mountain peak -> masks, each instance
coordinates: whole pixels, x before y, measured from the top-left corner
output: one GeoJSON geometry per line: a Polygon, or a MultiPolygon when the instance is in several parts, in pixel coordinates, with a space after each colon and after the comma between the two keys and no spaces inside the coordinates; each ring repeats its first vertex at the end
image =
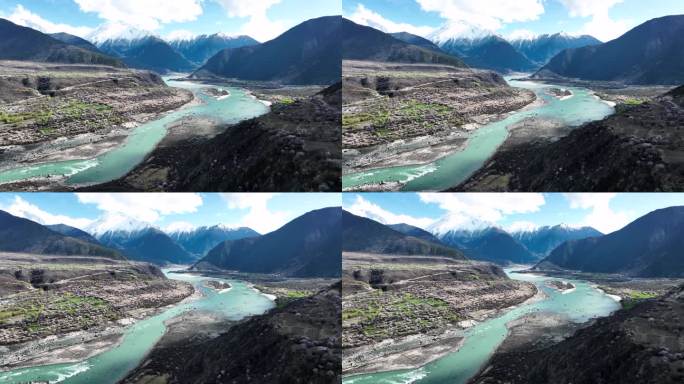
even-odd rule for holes
{"type": "Polygon", "coordinates": [[[152,32],[139,29],[120,23],[107,23],[98,27],[85,37],[85,38],[94,44],[100,45],[108,41],[123,40],[133,41],[142,39],[148,37],[157,37],[152,32]]]}
{"type": "Polygon", "coordinates": [[[477,41],[492,36],[498,36],[493,31],[470,25],[459,22],[449,22],[438,29],[429,35],[428,39],[432,41],[438,45],[442,45],[450,40],[462,40],[477,41]]]}
{"type": "Polygon", "coordinates": [[[451,215],[446,215],[428,227],[428,231],[434,234],[438,237],[453,231],[467,231],[471,232],[480,231],[497,226],[493,223],[474,218],[470,218],[458,215],[451,215]]]}
{"type": "Polygon", "coordinates": [[[150,223],[145,222],[132,218],[121,215],[113,214],[108,214],[88,226],[85,230],[89,233],[96,237],[100,236],[108,232],[119,231],[134,232],[153,227],[150,223]]]}

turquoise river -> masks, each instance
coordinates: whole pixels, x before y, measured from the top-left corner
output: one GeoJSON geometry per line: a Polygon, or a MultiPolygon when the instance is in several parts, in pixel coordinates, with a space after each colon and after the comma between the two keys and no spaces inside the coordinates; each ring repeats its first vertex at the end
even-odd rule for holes
{"type": "Polygon", "coordinates": [[[525,119],[533,117],[555,120],[569,126],[578,126],[591,121],[603,119],[614,112],[614,108],[606,102],[600,99],[589,90],[584,88],[569,87],[573,94],[570,98],[558,98],[548,94],[548,88],[561,86],[544,84],[528,81],[519,81],[506,78],[510,85],[514,87],[530,89],[544,102],[542,105],[526,108],[510,114],[504,119],[484,125],[474,132],[469,138],[464,149],[446,156],[432,163],[420,165],[412,165],[373,169],[343,176],[343,188],[348,189],[385,182],[400,182],[404,191],[441,191],[457,185],[464,181],[484,164],[504,142],[508,136],[508,128],[525,119]]]}
{"type": "Polygon", "coordinates": [[[532,312],[547,312],[565,315],[573,322],[584,322],[593,318],[606,316],[620,308],[619,302],[597,289],[588,282],[575,280],[566,280],[576,285],[575,289],[562,293],[545,285],[545,281],[553,278],[523,273],[517,273],[510,269],[506,269],[507,274],[514,279],[532,282],[546,294],[546,298],[516,307],[503,315],[480,323],[464,331],[465,341],[458,351],[448,354],[418,369],[349,376],[344,378],[343,384],[463,384],[476,373],[489,359],[498,346],[503,342],[508,333],[506,323],[532,312]]]}
{"type": "Polygon", "coordinates": [[[274,307],[274,302],[244,282],[232,280],[222,280],[230,283],[232,287],[226,291],[218,292],[203,285],[202,281],[208,278],[194,275],[170,273],[166,270],[167,277],[190,282],[204,294],[198,300],[186,301],[171,307],[156,315],[137,322],[127,328],[120,344],[102,353],[84,361],[73,363],[40,366],[0,372],[0,383],[7,384],[15,383],[40,382],[73,384],[113,384],[117,382],[138,365],[162,336],[166,329],[164,322],[185,312],[193,310],[210,311],[222,314],[229,320],[238,320],[248,316],[264,313],[274,307]]]}
{"type": "Polygon", "coordinates": [[[185,117],[194,116],[209,118],[219,124],[233,124],[268,112],[268,106],[251,95],[245,89],[204,85],[183,81],[175,81],[165,78],[168,86],[189,89],[201,100],[201,104],[181,108],[165,114],[160,118],[135,127],[122,145],[95,158],[42,163],[8,169],[0,172],[0,184],[20,181],[28,179],[55,176],[68,176],[66,183],[72,185],[85,185],[103,183],[119,178],[131,170],[145,158],[167,134],[167,126],[185,117]],[[230,95],[226,97],[213,97],[201,91],[207,86],[228,91],[230,95]]]}

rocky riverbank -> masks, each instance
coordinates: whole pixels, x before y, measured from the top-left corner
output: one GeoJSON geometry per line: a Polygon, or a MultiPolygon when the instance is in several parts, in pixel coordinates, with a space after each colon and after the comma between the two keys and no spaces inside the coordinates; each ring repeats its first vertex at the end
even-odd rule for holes
{"type": "Polygon", "coordinates": [[[508,279],[500,267],[487,263],[457,261],[440,257],[415,257],[391,256],[343,253],[343,344],[344,350],[343,373],[348,374],[392,370],[418,367],[458,348],[462,338],[459,331],[498,314],[503,310],[522,303],[539,294],[534,284],[508,279]]]}
{"type": "Polygon", "coordinates": [[[336,383],[340,381],[340,283],[311,295],[300,298],[262,315],[252,317],[237,323],[214,322],[209,331],[204,330],[198,335],[196,329],[187,329],[188,322],[196,324],[211,320],[194,314],[195,319],[187,318],[169,323],[169,331],[141,365],[121,382],[138,384],[159,383],[285,383],[300,383],[323,384],[336,383]]]}
{"type": "Polygon", "coordinates": [[[91,191],[256,191],[337,191],[341,190],[340,127],[340,115],[341,85],[336,84],[310,97],[274,104],[270,113],[226,128],[224,132],[210,139],[194,138],[159,147],[149,155],[145,161],[124,177],[109,183],[86,188],[91,191]]]}
{"type": "Polygon", "coordinates": [[[554,319],[542,314],[529,319],[532,323],[524,334],[511,327],[512,335],[495,354],[487,365],[470,383],[475,384],[535,384],[558,383],[588,384],[599,383],[613,384],[624,383],[667,384],[681,383],[684,378],[684,340],[681,319],[684,315],[684,285],[672,289],[660,298],[646,300],[629,309],[622,310],[574,332],[570,330],[562,331],[562,318],[552,333],[556,333],[562,341],[549,340],[544,343],[537,343],[536,334],[548,334],[554,327],[554,319]]]}
{"type": "Polygon", "coordinates": [[[157,118],[160,114],[179,108],[194,99],[192,92],[167,86],[159,76],[151,72],[98,66],[36,63],[1,61],[0,66],[0,97],[4,102],[0,109],[0,170],[42,162],[91,158],[110,150],[121,143],[134,127],[157,118]]]}
{"type": "Polygon", "coordinates": [[[509,87],[502,77],[492,72],[438,65],[373,63],[369,62],[345,61],[343,67],[343,136],[344,174],[377,168],[411,164],[427,164],[457,150],[482,125],[499,118],[504,114],[520,109],[534,101],[537,96],[531,91],[509,87]]]}
{"type": "Polygon", "coordinates": [[[477,172],[452,191],[614,191],[618,192],[655,191],[679,191],[684,183],[683,173],[684,163],[680,160],[684,147],[684,139],[678,127],[684,126],[684,86],[647,101],[631,101],[616,106],[617,113],[603,120],[590,123],[574,130],[559,140],[550,140],[543,138],[505,145],[477,172]]]}
{"type": "Polygon", "coordinates": [[[5,350],[0,361],[0,369],[21,366],[79,360],[118,343],[124,326],[136,320],[149,316],[162,308],[176,303],[191,295],[195,291],[190,284],[166,279],[159,269],[149,264],[90,257],[61,256],[57,257],[16,254],[3,254],[0,263],[0,282],[5,293],[0,298],[0,346],[5,350]],[[84,349],[81,344],[90,346],[84,349]]]}

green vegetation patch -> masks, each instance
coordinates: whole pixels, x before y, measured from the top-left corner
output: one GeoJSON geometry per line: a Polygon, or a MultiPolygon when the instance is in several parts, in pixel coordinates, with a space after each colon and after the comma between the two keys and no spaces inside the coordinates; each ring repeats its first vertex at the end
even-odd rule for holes
{"type": "Polygon", "coordinates": [[[639,99],[631,98],[626,100],[625,100],[624,104],[629,105],[640,105],[644,103],[644,101],[639,99]]]}
{"type": "Polygon", "coordinates": [[[70,293],[66,293],[51,305],[58,310],[69,314],[73,314],[86,307],[97,308],[108,308],[108,303],[104,300],[95,297],[85,296],[78,296],[70,293]]]}
{"type": "Polygon", "coordinates": [[[20,123],[26,121],[36,121],[37,123],[46,124],[53,115],[52,110],[44,110],[42,111],[23,112],[17,113],[12,113],[0,111],[0,123],[9,124],[15,124],[20,123]]]}
{"type": "Polygon", "coordinates": [[[38,302],[28,302],[21,305],[17,305],[0,311],[0,324],[4,323],[9,319],[17,317],[20,317],[27,321],[35,321],[40,315],[44,309],[44,305],[38,302]]]}
{"type": "Polygon", "coordinates": [[[278,101],[282,104],[289,105],[295,103],[295,100],[291,97],[283,97],[278,101]]]}
{"type": "Polygon", "coordinates": [[[354,114],[343,114],[342,120],[343,128],[362,127],[385,128],[389,122],[390,114],[388,110],[380,108],[378,110],[354,114]]]}
{"type": "Polygon", "coordinates": [[[659,295],[653,292],[643,291],[635,291],[637,290],[629,292],[627,297],[623,298],[621,302],[623,309],[630,309],[637,305],[641,301],[655,298],[659,295]]]}

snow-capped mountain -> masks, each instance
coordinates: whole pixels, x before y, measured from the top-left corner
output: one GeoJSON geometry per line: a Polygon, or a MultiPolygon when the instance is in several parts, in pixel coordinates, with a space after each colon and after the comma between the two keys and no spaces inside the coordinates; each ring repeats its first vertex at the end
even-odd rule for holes
{"type": "Polygon", "coordinates": [[[117,215],[108,215],[90,225],[86,230],[102,244],[120,251],[132,260],[145,261],[161,265],[170,264],[189,264],[196,259],[166,234],[148,223],[117,215]]]}
{"type": "Polygon", "coordinates": [[[428,36],[428,38],[440,47],[445,52],[462,58],[465,63],[472,67],[495,70],[502,73],[515,72],[525,72],[530,71],[538,67],[519,52],[506,40],[491,31],[459,23],[452,22],[445,25],[428,36]]]}
{"type": "Polygon", "coordinates": [[[147,37],[156,37],[152,32],[139,29],[127,25],[116,23],[108,23],[99,26],[86,36],[86,39],[97,46],[99,46],[111,41],[119,41],[134,42],[138,40],[141,40],[147,37]]]}
{"type": "Polygon", "coordinates": [[[87,36],[88,40],[97,46],[99,50],[109,55],[120,58],[130,67],[135,68],[152,70],[161,73],[172,71],[177,72],[188,72],[197,67],[189,61],[166,42],[159,37],[150,32],[115,23],[109,23],[99,27],[87,36]]]}
{"type": "Polygon", "coordinates": [[[554,249],[561,244],[569,240],[574,240],[592,237],[602,236],[603,234],[597,230],[591,227],[575,227],[563,224],[552,226],[544,226],[530,230],[523,230],[512,232],[511,235],[522,244],[531,252],[540,257],[546,256],[554,249]]]}
{"type": "Polygon", "coordinates": [[[259,42],[248,36],[243,35],[237,36],[233,36],[222,33],[215,33],[217,34],[193,36],[181,36],[175,39],[168,40],[168,44],[184,56],[184,57],[198,66],[203,64],[210,58],[219,52],[224,49],[235,48],[246,46],[259,44],[259,42]]]}
{"type": "Polygon", "coordinates": [[[237,240],[243,238],[261,236],[258,232],[246,227],[230,227],[222,225],[216,225],[212,226],[204,226],[190,229],[190,228],[181,229],[167,233],[171,238],[187,251],[198,257],[202,257],[210,250],[223,241],[232,240],[237,240]]]}
{"type": "Polygon", "coordinates": [[[544,65],[553,57],[565,49],[578,48],[591,45],[601,44],[601,41],[589,35],[575,36],[563,32],[554,34],[546,34],[530,37],[510,39],[509,43],[529,59],[539,65],[544,65]]]}

